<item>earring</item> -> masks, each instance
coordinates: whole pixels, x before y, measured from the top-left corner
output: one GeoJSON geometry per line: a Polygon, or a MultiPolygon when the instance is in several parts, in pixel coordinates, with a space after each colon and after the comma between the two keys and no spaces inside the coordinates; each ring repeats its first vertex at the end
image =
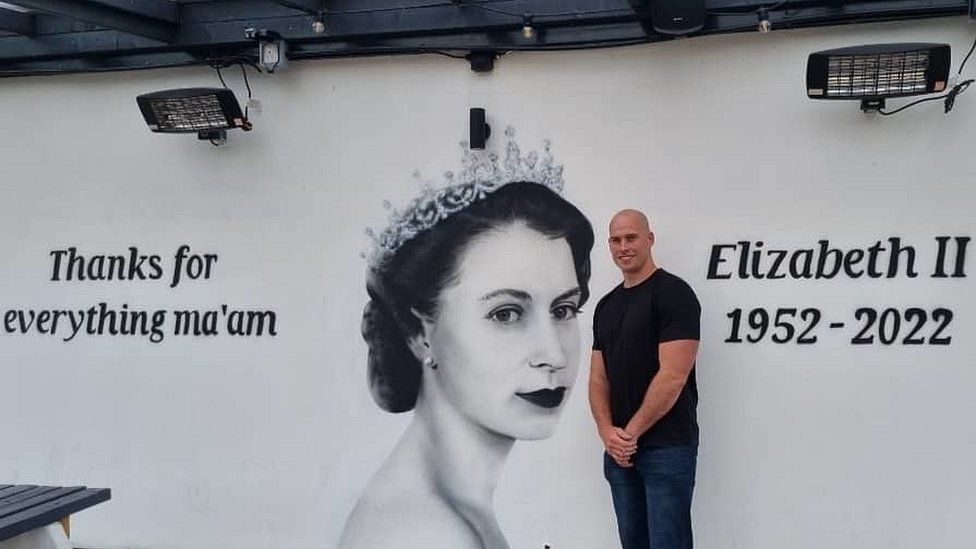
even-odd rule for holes
{"type": "Polygon", "coordinates": [[[428,356],[423,361],[423,366],[432,369],[437,369],[437,365],[432,357],[428,356]]]}

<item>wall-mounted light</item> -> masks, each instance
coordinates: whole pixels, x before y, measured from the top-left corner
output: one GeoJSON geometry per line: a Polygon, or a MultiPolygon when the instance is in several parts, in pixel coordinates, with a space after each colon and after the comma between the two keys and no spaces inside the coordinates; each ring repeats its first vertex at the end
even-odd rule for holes
{"type": "MultiPolygon", "coordinates": [[[[247,28],[244,32],[246,39],[257,41],[258,45],[257,58],[257,67],[263,72],[270,74],[282,69],[287,65],[288,57],[287,58],[288,44],[277,31],[263,29],[247,28]]],[[[324,20],[323,23],[323,32],[324,30],[324,20]]]]}
{"type": "Polygon", "coordinates": [[[491,129],[486,120],[486,113],[485,108],[476,108],[469,109],[469,118],[470,148],[473,150],[485,148],[487,139],[491,136],[491,129]]]}
{"type": "Polygon", "coordinates": [[[160,91],[141,95],[136,98],[141,112],[151,131],[162,133],[197,133],[199,139],[218,144],[226,140],[226,131],[235,127],[248,131],[253,127],[244,115],[238,102],[232,91],[225,88],[183,88],[160,91]]]}
{"type": "Polygon", "coordinates": [[[807,65],[807,96],[812,99],[845,100],[859,100],[865,113],[883,110],[886,98],[912,96],[940,92],[946,89],[949,76],[950,58],[950,46],[945,44],[915,43],[899,44],[880,44],[831,49],[810,54],[807,65]]]}

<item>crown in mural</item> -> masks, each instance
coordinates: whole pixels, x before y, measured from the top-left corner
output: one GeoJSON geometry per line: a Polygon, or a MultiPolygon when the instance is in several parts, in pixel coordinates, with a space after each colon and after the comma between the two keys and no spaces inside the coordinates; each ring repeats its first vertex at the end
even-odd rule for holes
{"type": "Polygon", "coordinates": [[[460,143],[463,155],[460,173],[446,172],[439,184],[422,178],[419,172],[414,172],[414,178],[420,183],[422,194],[411,202],[402,210],[396,210],[389,201],[384,201],[384,207],[390,210],[390,225],[379,233],[370,228],[366,231],[374,244],[367,258],[372,267],[378,266],[391,256],[405,243],[455,213],[464,209],[510,183],[519,182],[539,183],[561,195],[563,188],[563,166],[554,164],[548,140],[543,141],[542,152],[532,151],[524,155],[515,139],[515,132],[511,126],[505,129],[506,143],[505,157],[501,161],[496,153],[470,149],[466,141],[460,143]]]}

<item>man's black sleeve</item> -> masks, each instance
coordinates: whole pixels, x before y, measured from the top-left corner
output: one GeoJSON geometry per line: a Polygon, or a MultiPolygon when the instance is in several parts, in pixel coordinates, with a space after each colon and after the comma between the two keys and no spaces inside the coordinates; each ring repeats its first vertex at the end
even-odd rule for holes
{"type": "Polygon", "coordinates": [[[598,351],[603,351],[603,344],[599,337],[598,322],[601,305],[603,301],[601,298],[601,301],[597,303],[597,305],[594,310],[592,325],[593,331],[593,338],[592,349],[598,351]]]}
{"type": "Polygon", "coordinates": [[[660,318],[659,331],[659,343],[677,340],[700,340],[700,322],[701,308],[698,300],[694,292],[688,284],[679,278],[674,278],[673,283],[662,289],[658,297],[660,318]]]}

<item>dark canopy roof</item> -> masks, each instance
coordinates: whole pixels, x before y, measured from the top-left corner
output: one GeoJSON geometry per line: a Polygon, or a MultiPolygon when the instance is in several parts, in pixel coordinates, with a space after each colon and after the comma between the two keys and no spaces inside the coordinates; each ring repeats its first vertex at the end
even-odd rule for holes
{"type": "MultiPolygon", "coordinates": [[[[651,30],[649,0],[0,0],[0,76],[135,69],[185,65],[253,61],[257,51],[254,40],[247,37],[246,29],[264,30],[287,41],[289,59],[299,59],[359,55],[436,52],[462,56],[470,52],[502,53],[507,51],[581,48],[621,45],[672,39],[651,30]],[[522,31],[527,22],[536,30],[528,38],[522,31]]],[[[875,20],[926,17],[966,13],[970,0],[797,0],[757,2],[750,0],[707,0],[708,18],[700,34],[756,31],[759,10],[766,8],[774,29],[875,20]]]]}

